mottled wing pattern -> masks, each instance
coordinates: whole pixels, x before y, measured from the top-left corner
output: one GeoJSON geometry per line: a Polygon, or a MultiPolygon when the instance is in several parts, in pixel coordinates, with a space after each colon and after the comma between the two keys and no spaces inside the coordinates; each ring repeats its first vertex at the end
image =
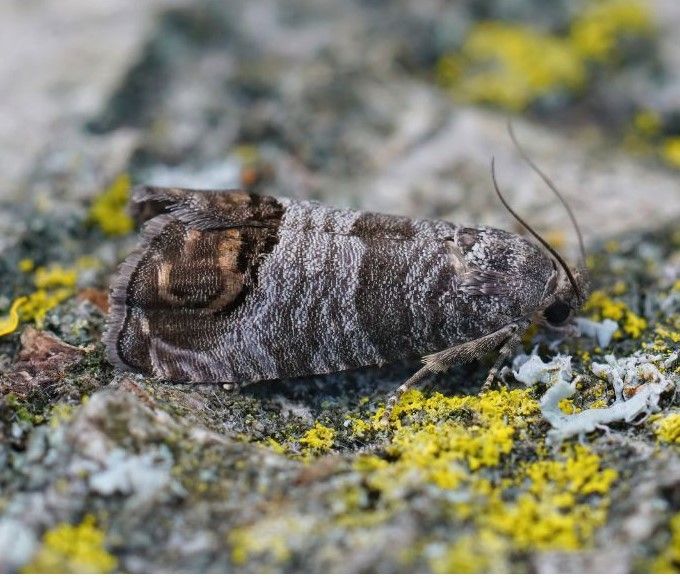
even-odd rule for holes
{"type": "Polygon", "coordinates": [[[277,242],[277,230],[284,207],[274,198],[253,195],[240,191],[218,193],[190,191],[179,195],[178,190],[143,188],[135,192],[136,214],[146,222],[140,247],[122,266],[111,293],[111,311],[105,339],[110,358],[117,366],[175,380],[213,381],[225,379],[213,373],[211,359],[199,355],[213,347],[224,333],[229,314],[241,304],[257,282],[259,263],[277,242]]]}

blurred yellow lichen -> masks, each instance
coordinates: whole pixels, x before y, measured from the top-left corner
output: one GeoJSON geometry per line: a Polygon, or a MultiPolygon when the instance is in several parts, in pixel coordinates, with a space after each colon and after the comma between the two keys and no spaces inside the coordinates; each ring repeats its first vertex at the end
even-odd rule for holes
{"type": "Polygon", "coordinates": [[[665,161],[670,165],[676,167],[680,167],[680,137],[672,137],[665,139],[662,149],[662,155],[665,161]]]}
{"type": "Polygon", "coordinates": [[[127,214],[126,209],[130,193],[130,180],[128,174],[122,174],[102,193],[94,200],[90,208],[89,215],[90,222],[98,226],[106,235],[114,236],[127,234],[133,229],[134,223],[131,217],[127,214]]]}
{"type": "Polygon", "coordinates": [[[75,287],[78,276],[76,269],[70,268],[65,268],[57,264],[49,267],[40,267],[35,271],[34,278],[34,283],[37,289],[45,289],[57,287],[75,287]]]}
{"type": "Polygon", "coordinates": [[[228,539],[231,545],[231,560],[236,565],[243,565],[255,557],[267,557],[274,563],[279,564],[289,559],[291,552],[286,539],[297,533],[308,533],[310,529],[310,522],[304,517],[299,515],[294,517],[276,517],[275,519],[267,518],[257,522],[253,525],[235,529],[230,532],[228,539]]]}
{"type": "Polygon", "coordinates": [[[656,422],[656,435],[659,440],[666,443],[671,443],[680,444],[680,413],[673,413],[661,419],[656,422]]]}
{"type": "Polygon", "coordinates": [[[61,524],[47,531],[43,537],[40,549],[30,562],[21,570],[26,573],[110,573],[117,567],[117,559],[105,549],[105,533],[97,528],[94,516],[87,515],[79,525],[61,524]]]}
{"type": "Polygon", "coordinates": [[[577,410],[572,400],[568,399],[564,399],[559,402],[558,407],[566,414],[574,414],[577,410]]]}
{"type": "Polygon", "coordinates": [[[673,516],[670,520],[669,526],[670,534],[670,539],[668,543],[661,553],[653,560],[646,571],[654,573],[680,573],[680,513],[673,516]]]}
{"type": "Polygon", "coordinates": [[[654,29],[649,11],[643,4],[630,0],[601,0],[589,3],[573,20],[568,34],[562,36],[543,32],[529,26],[498,21],[488,21],[474,24],[458,52],[442,56],[436,66],[437,81],[459,99],[470,102],[492,104],[516,111],[522,110],[544,96],[556,94],[573,94],[581,91],[587,86],[589,79],[588,63],[612,61],[623,38],[648,37],[654,29]]]}
{"type": "Polygon", "coordinates": [[[53,405],[50,411],[50,427],[55,428],[61,424],[70,420],[73,415],[74,410],[74,406],[64,403],[58,403],[53,405]]]}
{"type": "Polygon", "coordinates": [[[488,21],[475,25],[466,39],[459,54],[445,56],[439,64],[437,71],[440,83],[451,90],[454,95],[467,101],[494,104],[514,110],[522,110],[539,97],[556,92],[578,90],[583,86],[586,76],[585,68],[566,40],[539,32],[527,26],[488,21]]]}
{"type": "Polygon", "coordinates": [[[662,124],[660,115],[656,112],[651,110],[644,110],[637,113],[634,118],[633,123],[636,130],[641,134],[650,137],[656,135],[660,131],[662,124]]]}
{"type": "Polygon", "coordinates": [[[19,261],[18,266],[19,270],[24,273],[28,273],[28,272],[32,271],[35,266],[34,261],[31,259],[27,258],[19,261]]]}
{"type": "Polygon", "coordinates": [[[16,299],[15,299],[11,306],[8,315],[0,319],[0,336],[6,335],[12,333],[17,329],[19,322],[19,309],[29,300],[25,297],[21,297],[16,299]]]}
{"type": "Polygon", "coordinates": [[[638,38],[648,36],[653,30],[652,20],[648,7],[641,2],[628,0],[599,0],[594,2],[590,2],[586,9],[575,18],[571,25],[570,34],[570,40],[575,50],[585,58],[597,61],[605,61],[611,59],[622,39],[628,37],[638,38]]]}
{"type": "Polygon", "coordinates": [[[482,529],[475,533],[465,536],[456,541],[449,547],[444,549],[442,553],[430,558],[430,565],[433,573],[506,573],[510,570],[505,563],[508,551],[508,543],[490,529],[482,529]]]}

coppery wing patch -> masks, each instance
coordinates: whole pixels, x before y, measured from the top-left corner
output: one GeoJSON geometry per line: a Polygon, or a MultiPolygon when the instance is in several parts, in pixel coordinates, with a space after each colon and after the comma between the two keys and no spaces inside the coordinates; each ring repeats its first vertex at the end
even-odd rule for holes
{"type": "MultiPolygon", "coordinates": [[[[174,195],[173,190],[163,190],[162,197],[174,200],[164,208],[165,213],[152,218],[146,225],[140,247],[122,266],[111,293],[111,312],[105,340],[109,357],[114,364],[177,380],[195,379],[199,372],[195,367],[193,353],[209,351],[224,333],[230,322],[230,314],[242,304],[256,285],[259,264],[276,243],[278,227],[283,210],[278,202],[240,192],[225,194],[223,199],[202,192],[183,201],[174,195]],[[210,208],[223,213],[207,214],[210,208]],[[230,227],[223,220],[239,223],[230,227]],[[250,220],[258,221],[257,225],[251,225],[250,220]],[[164,360],[171,355],[174,360],[164,360]]],[[[157,195],[151,201],[156,204],[162,196],[157,195]]]]}

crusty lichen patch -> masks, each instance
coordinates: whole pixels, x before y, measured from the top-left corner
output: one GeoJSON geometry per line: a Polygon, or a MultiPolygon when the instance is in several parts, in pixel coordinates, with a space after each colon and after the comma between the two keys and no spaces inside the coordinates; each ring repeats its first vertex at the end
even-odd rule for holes
{"type": "Polygon", "coordinates": [[[299,442],[308,454],[320,454],[328,451],[332,448],[335,437],[335,433],[333,429],[318,422],[299,439],[299,442]]]}
{"type": "Polygon", "coordinates": [[[662,442],[670,444],[680,444],[680,413],[672,413],[655,422],[655,430],[657,438],[662,442]]]}
{"type": "Polygon", "coordinates": [[[41,547],[34,557],[21,571],[28,573],[109,573],[117,568],[117,559],[106,550],[105,545],[106,536],[102,530],[97,527],[95,518],[91,515],[87,515],[78,525],[63,523],[47,531],[43,537],[41,547]]]}
{"type": "Polygon", "coordinates": [[[1,318],[0,319],[0,336],[1,336],[13,333],[17,328],[19,324],[19,309],[25,305],[28,300],[28,297],[21,297],[14,300],[7,315],[1,318]]]}
{"type": "Polygon", "coordinates": [[[590,314],[595,320],[600,321],[604,319],[611,319],[617,321],[621,329],[614,333],[613,337],[620,339],[625,335],[634,338],[639,338],[646,329],[648,325],[646,320],[631,310],[631,309],[623,300],[611,298],[604,290],[595,290],[590,296],[583,308],[584,312],[590,314]]]}

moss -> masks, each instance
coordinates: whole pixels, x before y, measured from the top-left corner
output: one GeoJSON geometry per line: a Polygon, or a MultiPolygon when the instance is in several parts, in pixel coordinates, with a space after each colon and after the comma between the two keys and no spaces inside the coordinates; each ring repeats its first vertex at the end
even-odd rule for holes
{"type": "Polygon", "coordinates": [[[680,444],[680,413],[673,413],[655,422],[655,426],[656,436],[660,441],[671,444],[680,444]]]}
{"type": "Polygon", "coordinates": [[[130,192],[130,177],[126,174],[122,174],[114,180],[112,184],[95,199],[90,208],[88,218],[89,222],[99,227],[106,235],[113,236],[125,235],[133,230],[134,223],[131,217],[127,214],[126,210],[130,192]]]}
{"type": "Polygon", "coordinates": [[[12,410],[14,414],[14,418],[18,421],[36,425],[41,424],[44,420],[43,416],[39,414],[34,414],[27,405],[19,401],[15,394],[11,393],[4,397],[4,402],[8,408],[12,410]]]}
{"type": "Polygon", "coordinates": [[[21,571],[28,573],[110,573],[117,567],[117,559],[105,549],[105,533],[98,528],[94,516],[87,515],[78,526],[63,523],[47,531],[43,537],[40,549],[33,558],[21,571]]]}

